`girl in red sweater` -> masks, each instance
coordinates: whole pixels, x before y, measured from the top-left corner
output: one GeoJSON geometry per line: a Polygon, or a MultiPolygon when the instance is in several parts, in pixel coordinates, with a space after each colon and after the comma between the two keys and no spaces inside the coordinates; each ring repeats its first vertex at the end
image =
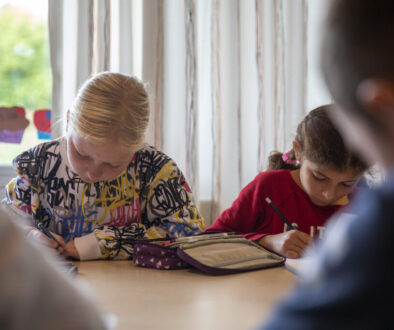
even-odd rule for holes
{"type": "Polygon", "coordinates": [[[241,191],[238,197],[229,208],[224,211],[206,231],[226,231],[238,233],[288,258],[298,258],[315,237],[322,237],[324,229],[324,224],[335,212],[348,203],[348,197],[357,185],[363,173],[366,169],[366,165],[347,149],[338,131],[332,124],[327,112],[332,111],[332,105],[325,105],[311,111],[297,127],[297,134],[293,142],[293,147],[290,151],[285,153],[273,152],[269,158],[268,170],[261,173],[241,191]],[[268,196],[272,201],[296,229],[290,230],[281,219],[265,201],[268,196]]]}

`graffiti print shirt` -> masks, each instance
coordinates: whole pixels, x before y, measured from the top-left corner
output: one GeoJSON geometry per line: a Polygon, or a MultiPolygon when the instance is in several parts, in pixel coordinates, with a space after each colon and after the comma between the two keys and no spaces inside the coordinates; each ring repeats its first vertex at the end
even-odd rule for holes
{"type": "Polygon", "coordinates": [[[50,230],[62,236],[66,242],[73,239],[81,260],[105,258],[110,259],[124,259],[131,258],[135,239],[147,238],[188,236],[198,233],[204,228],[204,222],[192,200],[192,193],[182,173],[173,161],[166,155],[149,145],[136,152],[133,158],[123,173],[111,181],[102,181],[91,184],[82,181],[79,175],[73,172],[68,164],[65,137],[60,139],[41,144],[24,152],[12,161],[18,175],[7,186],[7,199],[14,209],[31,215],[35,224],[41,222],[50,230]]]}

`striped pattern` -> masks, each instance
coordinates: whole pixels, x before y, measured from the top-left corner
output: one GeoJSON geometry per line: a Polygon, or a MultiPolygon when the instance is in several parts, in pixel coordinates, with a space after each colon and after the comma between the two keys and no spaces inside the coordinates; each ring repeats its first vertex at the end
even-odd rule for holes
{"type": "Polygon", "coordinates": [[[91,27],[92,29],[93,40],[92,73],[95,74],[104,71],[110,70],[110,4],[110,0],[93,0],[92,12],[93,16],[93,23],[91,27]]]}
{"type": "Polygon", "coordinates": [[[303,90],[302,95],[303,96],[302,103],[302,113],[304,117],[308,113],[307,104],[308,93],[307,90],[308,64],[308,0],[302,0],[302,13],[303,17],[302,24],[302,38],[303,42],[302,47],[302,55],[304,60],[302,64],[303,66],[303,78],[304,76],[302,87],[303,90]]]}
{"type": "Polygon", "coordinates": [[[264,108],[263,104],[264,98],[264,91],[263,68],[263,15],[262,0],[255,0],[256,16],[255,14],[256,34],[256,66],[257,78],[258,98],[257,102],[258,126],[258,159],[257,170],[262,172],[264,161],[265,161],[264,156],[265,156],[264,149],[264,108]]]}
{"type": "Polygon", "coordinates": [[[274,62],[275,72],[275,83],[274,81],[275,89],[275,128],[274,132],[275,136],[274,150],[284,150],[284,146],[283,144],[284,140],[283,135],[285,134],[286,130],[284,118],[285,94],[285,74],[284,69],[285,49],[284,45],[285,41],[284,38],[283,15],[283,5],[282,0],[275,0],[275,48],[274,62]]]}
{"type": "MultiPolygon", "coordinates": [[[[167,137],[167,132],[175,127],[163,127],[164,113],[168,124],[172,117],[184,118],[184,125],[179,131],[179,138],[185,138],[179,154],[169,154],[175,159],[186,160],[183,169],[197,197],[202,190],[208,191],[211,206],[206,218],[213,220],[236,196],[228,196],[229,185],[238,191],[267,165],[267,157],[272,150],[286,151],[286,138],[293,134],[294,120],[298,121],[306,114],[307,90],[306,80],[308,69],[307,45],[308,0],[263,0],[230,2],[223,0],[212,0],[208,3],[189,0],[170,2],[151,0],[142,4],[144,12],[139,14],[145,18],[143,37],[143,54],[144,66],[150,66],[151,71],[141,78],[148,83],[153,102],[149,137],[148,141],[162,150],[165,135],[167,144],[179,145],[179,141],[170,141],[167,137]],[[180,83],[170,75],[163,74],[179,68],[163,67],[170,61],[163,59],[174,40],[183,44],[185,57],[184,62],[179,64],[184,76],[184,85],[169,89],[184,92],[184,105],[180,108],[168,103],[163,104],[163,86],[180,83]],[[210,109],[211,145],[198,150],[198,128],[200,95],[198,89],[201,81],[208,81],[211,86],[210,109]],[[198,166],[199,158],[207,157],[197,153],[205,148],[210,154],[212,180],[209,188],[201,186],[201,178],[207,173],[201,173],[198,166]],[[230,151],[223,146],[223,134],[229,130],[223,126],[227,118],[228,110],[237,121],[234,127],[234,143],[230,151]],[[237,80],[232,86],[233,90],[228,90],[225,80],[228,63],[222,62],[229,58],[234,65],[233,73],[237,80]],[[202,77],[199,68],[203,66],[198,56],[201,49],[210,56],[211,70],[202,77]],[[235,171],[231,177],[224,177],[226,165],[223,160],[228,158],[226,152],[233,152],[235,161],[235,171]],[[292,44],[293,33],[302,33],[302,42],[298,50],[302,61],[293,62],[294,48],[292,44]],[[289,67],[293,65],[302,66],[302,77],[299,84],[291,84],[292,74],[289,67]],[[209,33],[204,39],[197,35],[197,26],[205,25],[210,27],[209,33]],[[164,37],[164,31],[176,21],[180,31],[164,37]],[[233,109],[222,108],[230,94],[236,102],[233,109]],[[167,6],[181,8],[182,18],[173,18],[174,11],[166,10],[167,6]],[[222,47],[232,42],[236,53],[230,55],[222,47]],[[295,12],[302,15],[301,24],[294,26],[295,12]],[[301,102],[294,105],[291,96],[302,95],[301,102]],[[228,30],[231,24],[236,35],[229,37],[228,30]],[[203,44],[197,44],[197,37],[209,41],[203,44]],[[252,167],[248,166],[248,159],[253,159],[252,167]],[[246,149],[245,140],[253,145],[246,149]],[[241,128],[253,126],[253,133],[247,129],[241,128]],[[250,136],[257,136],[251,143],[250,136]],[[152,31],[145,32],[150,26],[152,31]],[[199,7],[205,9],[199,13],[199,7]],[[293,8],[301,8],[298,12],[293,8]],[[290,30],[292,35],[287,37],[290,30]]],[[[88,0],[89,41],[88,45],[92,73],[110,69],[111,47],[110,33],[111,29],[111,0],[88,0]]]]}
{"type": "Polygon", "coordinates": [[[242,162],[242,108],[241,110],[242,104],[242,81],[241,58],[241,17],[240,19],[241,12],[241,8],[240,4],[241,0],[237,0],[237,13],[236,11],[237,19],[236,21],[237,23],[237,68],[238,84],[237,88],[238,88],[237,92],[238,96],[237,111],[237,140],[238,162],[238,190],[241,190],[242,186],[242,177],[243,173],[242,162]]]}
{"type": "Polygon", "coordinates": [[[157,9],[156,16],[157,21],[156,44],[156,70],[154,88],[154,106],[153,110],[154,112],[153,116],[154,138],[154,145],[156,148],[161,149],[163,144],[163,131],[162,94],[163,72],[163,2],[158,0],[156,8],[157,9]]]}
{"type": "Polygon", "coordinates": [[[94,66],[94,60],[95,56],[94,47],[94,41],[93,43],[94,37],[94,0],[89,0],[88,9],[88,33],[89,31],[88,43],[87,48],[88,46],[89,59],[90,63],[89,64],[90,72],[93,72],[94,66]]]}
{"type": "Polygon", "coordinates": [[[220,202],[221,200],[221,182],[222,150],[221,115],[221,78],[220,45],[220,0],[213,0],[212,19],[211,47],[212,57],[212,62],[213,66],[212,71],[212,111],[213,153],[212,157],[213,161],[213,166],[212,170],[213,176],[212,194],[210,218],[213,219],[217,217],[221,208],[220,202]]]}
{"type": "Polygon", "coordinates": [[[110,0],[104,0],[104,9],[105,13],[103,25],[104,43],[104,66],[103,70],[106,71],[110,70],[110,29],[111,25],[110,18],[110,12],[111,8],[110,4],[110,0]]]}
{"type": "Polygon", "coordinates": [[[185,42],[186,50],[185,73],[185,103],[186,114],[185,117],[185,132],[186,166],[186,176],[189,180],[196,198],[198,195],[198,184],[196,172],[197,166],[197,142],[196,119],[197,115],[196,108],[196,61],[195,40],[195,5],[193,0],[185,0],[184,3],[185,27],[185,42]]]}

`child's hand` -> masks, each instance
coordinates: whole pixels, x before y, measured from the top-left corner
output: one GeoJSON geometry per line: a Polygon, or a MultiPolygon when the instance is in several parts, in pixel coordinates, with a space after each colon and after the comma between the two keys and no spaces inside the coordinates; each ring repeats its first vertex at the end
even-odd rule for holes
{"type": "Polygon", "coordinates": [[[56,239],[56,241],[48,237],[47,238],[48,242],[61,254],[63,253],[64,248],[66,244],[64,241],[63,237],[59,235],[52,232],[50,232],[52,236],[56,239]]]}
{"type": "Polygon", "coordinates": [[[271,235],[267,235],[261,238],[258,242],[263,246],[288,258],[299,258],[303,253],[307,246],[312,242],[312,238],[304,232],[297,230],[292,230],[279,234],[271,235]]]}
{"type": "Polygon", "coordinates": [[[76,260],[80,260],[80,256],[75,246],[74,238],[67,243],[66,244],[64,248],[64,252],[61,254],[66,258],[72,257],[71,258],[76,260]]]}
{"type": "Polygon", "coordinates": [[[64,241],[63,237],[52,232],[51,233],[55,238],[57,241],[56,243],[54,240],[48,239],[50,240],[50,244],[62,255],[66,258],[70,257],[74,259],[79,260],[80,258],[75,246],[74,240],[73,239],[66,243],[64,241]]]}

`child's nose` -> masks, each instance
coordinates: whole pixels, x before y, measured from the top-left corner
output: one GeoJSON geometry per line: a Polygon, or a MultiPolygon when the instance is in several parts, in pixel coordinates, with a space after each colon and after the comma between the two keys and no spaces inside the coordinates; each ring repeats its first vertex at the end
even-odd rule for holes
{"type": "Polygon", "coordinates": [[[100,177],[102,173],[101,172],[100,168],[96,167],[90,167],[87,174],[90,179],[96,181],[94,180],[99,180],[100,177]]]}
{"type": "Polygon", "coordinates": [[[326,201],[332,201],[334,197],[335,193],[336,192],[332,189],[327,189],[322,192],[322,196],[324,197],[326,201]]]}

